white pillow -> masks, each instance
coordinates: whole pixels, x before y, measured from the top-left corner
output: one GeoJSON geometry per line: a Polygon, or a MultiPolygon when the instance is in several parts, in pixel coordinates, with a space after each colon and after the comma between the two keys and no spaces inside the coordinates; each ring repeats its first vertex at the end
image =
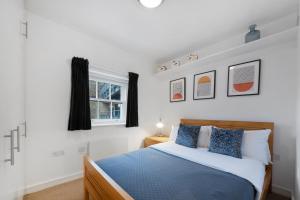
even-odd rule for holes
{"type": "Polygon", "coordinates": [[[169,137],[169,141],[176,141],[176,140],[178,133],[179,126],[177,125],[172,125],[172,127],[171,132],[169,137]]]}
{"type": "Polygon", "coordinates": [[[262,130],[244,131],[243,139],[242,144],[242,155],[245,156],[253,158],[262,162],[267,165],[272,162],[271,161],[271,156],[268,143],[268,139],[271,132],[271,130],[267,129],[266,130],[262,130]]]}
{"type": "MultiPolygon", "coordinates": [[[[198,143],[198,147],[208,148],[210,142],[210,138],[212,130],[212,126],[201,126],[200,133],[199,131],[198,143]]],[[[172,125],[172,127],[171,132],[169,137],[169,141],[176,141],[176,140],[178,133],[179,125],[172,125]]]]}
{"type": "Polygon", "coordinates": [[[208,148],[210,141],[211,134],[212,130],[212,126],[201,126],[201,127],[198,139],[198,147],[207,148],[208,148]]]}

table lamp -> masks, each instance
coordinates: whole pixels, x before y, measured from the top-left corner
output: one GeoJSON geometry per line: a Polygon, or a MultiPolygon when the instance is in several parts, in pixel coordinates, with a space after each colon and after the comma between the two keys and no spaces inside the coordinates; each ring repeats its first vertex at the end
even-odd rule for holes
{"type": "Polygon", "coordinates": [[[159,130],[158,136],[160,137],[165,135],[162,134],[162,128],[163,130],[164,124],[162,122],[161,117],[158,123],[156,123],[156,126],[159,130]]]}

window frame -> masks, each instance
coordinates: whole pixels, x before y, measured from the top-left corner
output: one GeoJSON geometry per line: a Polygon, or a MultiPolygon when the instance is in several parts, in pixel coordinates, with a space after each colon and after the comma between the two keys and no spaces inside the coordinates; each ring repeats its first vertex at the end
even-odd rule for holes
{"type": "MultiPolygon", "coordinates": [[[[110,103],[110,119],[93,119],[91,118],[92,127],[101,126],[125,125],[126,123],[127,100],[128,82],[128,80],[121,80],[117,79],[112,74],[112,76],[105,74],[105,76],[100,76],[94,73],[90,73],[89,81],[95,81],[96,83],[96,98],[93,98],[89,97],[89,101],[102,102],[106,102],[110,103]],[[110,85],[109,90],[109,99],[103,99],[97,98],[98,96],[98,85],[99,81],[101,83],[105,83],[110,85]],[[115,85],[120,86],[121,90],[120,91],[120,100],[112,100],[111,97],[111,85],[115,85]],[[113,103],[119,103],[122,105],[120,111],[120,119],[113,119],[113,103]]],[[[99,111],[99,106],[98,109],[99,111]]]]}

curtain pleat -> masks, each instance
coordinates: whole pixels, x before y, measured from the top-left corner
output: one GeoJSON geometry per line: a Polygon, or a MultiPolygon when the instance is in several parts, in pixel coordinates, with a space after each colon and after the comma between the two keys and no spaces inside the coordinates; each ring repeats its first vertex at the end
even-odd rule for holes
{"type": "Polygon", "coordinates": [[[139,126],[138,119],[138,81],[139,75],[135,73],[129,72],[129,76],[128,95],[127,106],[127,110],[126,127],[137,127],[139,126]]]}
{"type": "Polygon", "coordinates": [[[74,57],[72,60],[71,71],[71,85],[72,83],[71,90],[71,95],[70,110],[68,128],[69,131],[80,130],[90,130],[91,128],[90,106],[89,99],[89,61],[86,59],[74,57]]]}

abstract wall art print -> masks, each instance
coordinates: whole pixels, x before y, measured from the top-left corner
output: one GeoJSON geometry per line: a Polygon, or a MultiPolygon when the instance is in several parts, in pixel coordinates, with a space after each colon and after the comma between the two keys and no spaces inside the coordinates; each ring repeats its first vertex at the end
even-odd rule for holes
{"type": "Polygon", "coordinates": [[[196,100],[210,99],[214,99],[215,97],[216,76],[216,70],[211,71],[193,75],[194,76],[193,99],[196,100]]]}
{"type": "Polygon", "coordinates": [[[238,64],[229,66],[228,71],[228,80],[227,95],[228,97],[237,96],[258,95],[259,95],[260,91],[260,76],[261,64],[261,60],[259,59],[260,60],[256,60],[238,64]]]}
{"type": "Polygon", "coordinates": [[[185,101],[186,93],[186,80],[185,78],[181,78],[179,79],[178,79],[170,81],[170,102],[178,102],[185,101]]]}

